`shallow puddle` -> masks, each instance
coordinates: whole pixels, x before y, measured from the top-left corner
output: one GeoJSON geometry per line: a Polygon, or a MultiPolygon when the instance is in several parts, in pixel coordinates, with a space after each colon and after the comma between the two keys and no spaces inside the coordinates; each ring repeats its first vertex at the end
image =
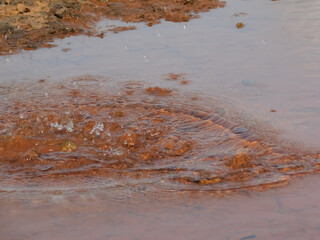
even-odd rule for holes
{"type": "MultiPolygon", "coordinates": [[[[1,120],[0,125],[1,181],[0,190],[14,191],[24,189],[87,189],[94,188],[150,186],[155,189],[180,190],[219,190],[240,189],[250,187],[270,187],[289,180],[291,175],[318,171],[320,164],[320,155],[292,146],[283,144],[276,133],[272,133],[271,127],[265,126],[237,113],[231,107],[216,100],[188,94],[183,95],[177,91],[166,88],[154,87],[147,87],[138,82],[132,82],[117,84],[107,79],[87,76],[57,83],[47,83],[44,79],[34,83],[24,83],[3,85],[1,91],[1,120]]],[[[179,75],[169,74],[167,78],[173,81],[178,80],[179,75]]]]}
{"type": "Polygon", "coordinates": [[[320,231],[319,213],[320,215],[319,193],[315,190],[319,184],[318,176],[299,180],[285,188],[272,189],[262,193],[241,192],[242,194],[227,196],[221,198],[207,194],[196,193],[198,194],[183,193],[176,195],[165,192],[151,193],[146,194],[142,189],[135,189],[127,192],[122,189],[106,191],[72,192],[53,192],[49,194],[44,192],[12,194],[5,196],[1,193],[0,223],[1,229],[0,236],[4,239],[133,239],[231,239],[317,239],[320,231]]]}
{"type": "Polygon", "coordinates": [[[319,33],[315,30],[320,23],[318,2],[314,0],[302,1],[228,1],[226,7],[202,14],[200,18],[187,23],[161,23],[150,28],[142,24],[129,24],[137,29],[114,34],[107,30],[119,26],[129,26],[117,21],[103,21],[96,26],[99,31],[108,31],[104,38],[78,36],[55,41],[58,47],[27,52],[16,55],[0,57],[0,112],[0,191],[0,237],[7,239],[152,239],[172,238],[181,239],[317,239],[320,230],[317,184],[319,180],[317,175],[301,179],[300,174],[315,173],[319,170],[320,125],[320,91],[319,76],[320,46],[319,33]],[[286,183],[290,184],[269,190],[286,183]]]}
{"type": "MultiPolygon", "coordinates": [[[[319,80],[320,75],[318,65],[320,55],[319,40],[319,33],[315,30],[319,24],[319,2],[312,0],[302,2],[292,1],[264,1],[228,1],[226,7],[201,14],[201,18],[184,23],[163,22],[150,28],[144,24],[128,24],[137,28],[133,31],[127,31],[117,34],[107,33],[103,39],[96,37],[74,37],[56,41],[58,48],[42,49],[0,58],[2,81],[44,78],[49,78],[50,81],[89,74],[106,76],[117,80],[140,80],[163,85],[171,85],[161,82],[161,75],[169,73],[185,73],[190,83],[184,87],[182,91],[193,91],[222,99],[236,105],[248,114],[256,116],[263,121],[270,122],[272,126],[284,131],[283,135],[289,139],[316,148],[320,147],[319,110],[319,80]],[[246,26],[240,30],[236,28],[237,22],[243,22],[246,26]]],[[[103,21],[98,26],[99,31],[110,29],[114,26],[128,26],[117,21],[103,21]]]]}

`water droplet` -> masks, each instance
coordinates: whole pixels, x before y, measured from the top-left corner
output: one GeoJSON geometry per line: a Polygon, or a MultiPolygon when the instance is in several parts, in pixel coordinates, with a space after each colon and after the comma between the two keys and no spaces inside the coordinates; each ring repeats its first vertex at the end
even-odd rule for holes
{"type": "Polygon", "coordinates": [[[145,62],[149,62],[149,60],[147,56],[144,56],[144,58],[145,62]]]}

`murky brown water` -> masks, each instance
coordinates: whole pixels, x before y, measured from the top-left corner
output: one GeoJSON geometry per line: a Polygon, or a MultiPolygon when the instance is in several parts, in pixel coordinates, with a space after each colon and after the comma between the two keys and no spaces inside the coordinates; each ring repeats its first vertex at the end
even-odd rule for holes
{"type": "MultiPolygon", "coordinates": [[[[261,1],[229,1],[226,7],[203,15],[198,19],[186,24],[164,23],[150,28],[137,24],[137,30],[108,36],[103,39],[79,37],[57,41],[59,47],[0,58],[1,84],[1,153],[0,238],[9,239],[159,239],[261,239],[318,239],[320,226],[319,219],[320,214],[318,186],[319,176],[299,178],[300,173],[315,173],[318,169],[320,138],[319,115],[319,33],[315,30],[319,22],[319,4],[316,0],[300,1],[261,1]],[[170,82],[165,79],[170,72],[184,74],[182,79],[170,82]],[[256,191],[283,184],[289,184],[263,192],[256,191]],[[240,30],[235,27],[239,21],[246,26],[240,30]]],[[[110,21],[100,23],[99,28],[114,24],[110,21]]]]}
{"type": "MultiPolygon", "coordinates": [[[[127,186],[133,187],[149,185],[154,188],[163,188],[169,190],[219,190],[238,189],[257,186],[271,186],[288,180],[290,175],[318,171],[320,164],[320,156],[317,152],[309,153],[293,146],[286,146],[277,139],[277,135],[270,129],[238,114],[228,106],[211,99],[202,99],[165,88],[155,87],[146,87],[141,83],[131,82],[112,87],[112,82],[102,78],[83,76],[71,81],[51,84],[42,79],[32,85],[23,84],[3,86],[1,90],[1,163],[1,190],[14,190],[28,187],[38,190],[52,188],[56,189],[89,188],[127,186]]],[[[169,79],[178,79],[178,75],[171,74],[169,79]]]]}
{"type": "Polygon", "coordinates": [[[277,188],[260,193],[256,192],[252,193],[244,191],[240,194],[233,195],[220,198],[209,193],[197,193],[183,192],[176,194],[165,192],[154,192],[141,189],[133,189],[129,191],[119,188],[106,190],[76,191],[30,192],[10,194],[1,193],[0,224],[1,228],[0,235],[2,239],[95,239],[188,239],[243,239],[310,239],[315,240],[319,237],[320,227],[319,217],[320,211],[319,192],[314,190],[320,185],[318,175],[295,181],[290,185],[284,188],[277,188]]]}

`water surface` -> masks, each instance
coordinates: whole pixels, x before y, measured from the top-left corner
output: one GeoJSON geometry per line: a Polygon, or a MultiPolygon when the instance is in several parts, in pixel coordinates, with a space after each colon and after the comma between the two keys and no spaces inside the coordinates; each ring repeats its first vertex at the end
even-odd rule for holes
{"type": "MultiPolygon", "coordinates": [[[[260,123],[264,134],[277,132],[276,143],[291,145],[295,149],[318,152],[320,144],[320,82],[320,37],[317,27],[320,23],[320,4],[317,0],[299,1],[227,1],[227,7],[202,14],[200,18],[187,23],[174,23],[164,22],[151,28],[141,24],[136,24],[138,30],[106,35],[104,39],[80,37],[57,40],[58,48],[39,50],[0,58],[0,84],[10,86],[28,85],[25,92],[30,102],[33,84],[44,78],[46,83],[56,85],[60,82],[69,83],[73,77],[87,75],[102,76],[116,83],[141,82],[147,87],[157,86],[176,89],[179,94],[211,99],[208,104],[202,102],[197,108],[202,110],[215,105],[214,98],[220,102],[219,106],[232,105],[239,115],[248,117],[247,125],[251,126],[256,121],[260,123]],[[167,81],[165,76],[171,72],[184,74],[184,79],[190,84],[180,85],[178,81],[167,81]],[[240,30],[234,26],[240,21],[246,26],[240,30]]],[[[45,189],[16,191],[1,193],[0,229],[4,239],[85,239],[90,235],[94,239],[161,239],[174,237],[178,239],[201,239],[205,238],[226,239],[317,239],[320,230],[317,185],[319,179],[316,175],[305,179],[290,180],[288,186],[260,193],[243,190],[226,198],[217,199],[218,190],[211,196],[209,192],[201,193],[172,193],[170,189],[155,191],[149,187],[116,188],[111,184],[95,190],[94,184],[85,189],[71,190],[45,189]],[[29,219],[36,219],[39,223],[35,224],[29,219]]],[[[73,150],[73,146],[68,139],[60,139],[63,145],[54,145],[73,150]]],[[[104,21],[99,24],[100,30],[104,28],[118,22],[104,21]]],[[[210,181],[209,187],[216,183],[212,176],[201,179],[210,181]]],[[[189,102],[182,99],[177,102],[191,107],[189,102]]],[[[62,128],[70,127],[66,121],[62,128]]],[[[258,128],[254,126],[255,132],[260,133],[258,128]]],[[[199,187],[196,182],[189,185],[199,187]]],[[[52,128],[62,125],[58,122],[52,128]]],[[[94,129],[99,131],[101,124],[94,129]]],[[[268,142],[274,143],[271,137],[268,142]]],[[[118,93],[110,91],[114,96],[118,93]]],[[[206,184],[200,186],[207,188],[206,184]]]]}
{"type": "MultiPolygon", "coordinates": [[[[40,50],[7,57],[1,57],[1,81],[20,80],[27,78],[44,78],[57,79],[77,76],[85,74],[100,75],[122,79],[136,79],[158,83],[161,75],[171,72],[187,74],[192,83],[184,89],[200,91],[211,96],[220,96],[242,108],[247,112],[269,122],[285,132],[285,136],[313,147],[319,147],[319,88],[319,69],[318,65],[320,54],[318,26],[319,3],[315,1],[273,1],[228,1],[227,7],[202,14],[201,18],[187,23],[176,23],[164,22],[151,28],[141,24],[136,24],[138,30],[106,35],[105,39],[95,38],[79,37],[57,41],[59,48],[40,50]],[[243,22],[246,28],[239,30],[235,28],[236,22],[243,22]],[[67,53],[59,50],[65,48],[72,48],[67,53]],[[248,15],[234,16],[234,14],[243,12],[248,15]],[[270,109],[276,109],[277,113],[270,113],[270,109]]],[[[100,24],[101,29],[115,22],[107,21],[100,24]]]]}

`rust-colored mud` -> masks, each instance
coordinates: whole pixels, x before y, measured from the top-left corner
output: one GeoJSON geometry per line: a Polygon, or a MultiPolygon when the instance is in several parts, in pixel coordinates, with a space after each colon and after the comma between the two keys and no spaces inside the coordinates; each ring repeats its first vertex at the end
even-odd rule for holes
{"type": "MultiPolygon", "coordinates": [[[[10,54],[15,53],[22,49],[29,50],[35,49],[39,47],[48,47],[52,46],[51,42],[56,38],[61,38],[72,35],[82,34],[102,36],[106,33],[97,33],[94,29],[94,23],[102,17],[107,18],[121,20],[128,22],[146,22],[150,27],[154,24],[159,23],[161,19],[178,22],[185,21],[198,17],[199,12],[207,11],[213,8],[223,7],[224,3],[217,0],[146,0],[110,0],[106,1],[100,0],[40,0],[36,1],[24,0],[0,0],[0,55],[10,54]]],[[[130,27],[114,29],[114,32],[134,29],[130,27]]]]}
{"type": "Polygon", "coordinates": [[[180,85],[186,85],[190,83],[190,81],[185,79],[185,75],[183,74],[170,73],[166,75],[163,77],[167,80],[172,81],[179,81],[180,85]]]}
{"type": "Polygon", "coordinates": [[[128,26],[130,27],[122,26],[123,27],[119,26],[118,27],[114,27],[108,30],[109,31],[111,31],[115,33],[118,33],[122,31],[134,30],[137,28],[134,26],[128,26]]]}
{"type": "Polygon", "coordinates": [[[0,188],[4,190],[20,188],[51,186],[58,188],[87,187],[92,183],[97,186],[111,187],[122,186],[148,186],[173,190],[218,190],[244,188],[254,186],[273,186],[286,181],[295,174],[317,171],[320,165],[318,154],[309,154],[297,149],[283,146],[275,140],[277,136],[267,136],[268,129],[247,128],[253,123],[243,121],[227,107],[212,99],[198,100],[193,96],[183,96],[175,91],[158,87],[147,87],[139,83],[128,83],[117,86],[103,79],[88,77],[83,77],[58,84],[48,83],[43,79],[34,84],[16,84],[2,85],[0,89],[0,188]]]}

